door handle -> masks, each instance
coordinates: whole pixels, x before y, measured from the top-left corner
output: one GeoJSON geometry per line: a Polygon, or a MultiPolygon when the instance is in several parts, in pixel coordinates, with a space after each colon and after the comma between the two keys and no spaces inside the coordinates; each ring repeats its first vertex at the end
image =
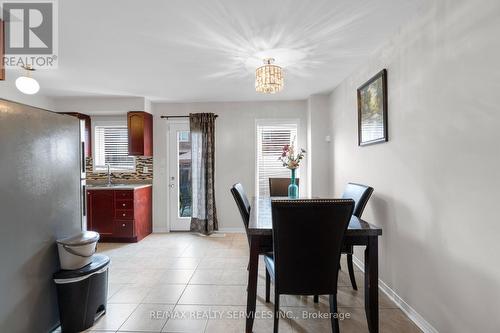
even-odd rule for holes
{"type": "Polygon", "coordinates": [[[174,184],[170,184],[169,186],[170,188],[174,188],[174,184]]]}

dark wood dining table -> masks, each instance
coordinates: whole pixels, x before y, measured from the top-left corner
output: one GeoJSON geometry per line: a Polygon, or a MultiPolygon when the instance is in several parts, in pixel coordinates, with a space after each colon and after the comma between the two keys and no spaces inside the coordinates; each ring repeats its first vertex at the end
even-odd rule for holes
{"type": "MultiPolygon", "coordinates": [[[[369,332],[374,333],[379,333],[378,277],[378,237],[382,235],[382,229],[352,215],[352,217],[344,238],[345,245],[362,246],[366,246],[364,257],[364,268],[365,311],[368,324],[369,332]]],[[[248,282],[246,332],[251,333],[252,331],[256,307],[259,254],[261,251],[261,244],[269,244],[272,233],[272,223],[271,202],[273,198],[269,197],[254,197],[251,204],[248,232],[250,243],[249,273],[248,282]]]]}

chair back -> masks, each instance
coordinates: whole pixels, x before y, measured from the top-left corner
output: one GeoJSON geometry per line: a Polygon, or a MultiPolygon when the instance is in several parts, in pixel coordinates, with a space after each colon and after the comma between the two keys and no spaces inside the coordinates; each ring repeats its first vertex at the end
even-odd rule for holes
{"type": "MultiPolygon", "coordinates": [[[[230,190],[233,196],[242,218],[243,224],[247,233],[248,228],[250,213],[251,208],[247,197],[243,187],[241,183],[237,183],[232,186],[231,190],[230,190]]],[[[247,235],[248,237],[248,232],[247,235]]]]}
{"type": "Polygon", "coordinates": [[[355,203],[354,208],[353,215],[361,219],[362,214],[367,203],[374,190],[373,188],[365,185],[353,183],[347,183],[346,187],[342,196],[343,199],[352,199],[355,203]]]}
{"type": "MultiPolygon", "coordinates": [[[[269,178],[269,184],[270,196],[288,196],[288,185],[289,187],[291,181],[290,178],[269,178]]],[[[296,185],[299,186],[299,178],[296,178],[296,185]]]]}
{"type": "Polygon", "coordinates": [[[354,205],[353,199],[302,199],[300,200],[272,200],[272,209],[273,237],[275,272],[275,287],[280,294],[315,295],[336,294],[339,263],[343,238],[351,217],[354,205]]]}

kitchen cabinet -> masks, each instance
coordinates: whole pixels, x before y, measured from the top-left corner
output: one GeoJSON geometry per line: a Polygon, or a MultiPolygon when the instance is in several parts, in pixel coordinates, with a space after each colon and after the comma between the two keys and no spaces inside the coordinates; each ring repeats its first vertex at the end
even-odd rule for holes
{"type": "Polygon", "coordinates": [[[153,119],[152,115],[146,112],[138,111],[132,111],[127,113],[128,137],[128,150],[129,155],[138,156],[153,156],[153,119]]]}
{"type": "Polygon", "coordinates": [[[114,190],[97,190],[93,191],[87,190],[87,202],[89,209],[88,214],[87,225],[87,229],[99,232],[102,237],[107,236],[111,236],[113,233],[113,226],[111,222],[114,218],[114,190]]]}
{"type": "Polygon", "coordinates": [[[73,116],[78,118],[79,119],[84,120],[85,126],[84,135],[85,157],[91,157],[92,155],[91,134],[91,117],[87,115],[75,112],[62,112],[62,114],[65,114],[73,116]]]}
{"type": "Polygon", "coordinates": [[[96,188],[87,190],[88,214],[88,230],[99,232],[103,241],[118,242],[137,242],[152,232],[152,186],[141,186],[128,189],[108,189],[96,188]]]}

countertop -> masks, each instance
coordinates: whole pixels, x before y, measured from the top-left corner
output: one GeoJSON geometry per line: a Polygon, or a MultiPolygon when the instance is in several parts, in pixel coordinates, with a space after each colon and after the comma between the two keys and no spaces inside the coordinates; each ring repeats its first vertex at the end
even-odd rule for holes
{"type": "Polygon", "coordinates": [[[106,184],[89,184],[86,186],[87,190],[132,190],[152,186],[152,184],[111,184],[111,186],[107,186],[106,184]]]}

